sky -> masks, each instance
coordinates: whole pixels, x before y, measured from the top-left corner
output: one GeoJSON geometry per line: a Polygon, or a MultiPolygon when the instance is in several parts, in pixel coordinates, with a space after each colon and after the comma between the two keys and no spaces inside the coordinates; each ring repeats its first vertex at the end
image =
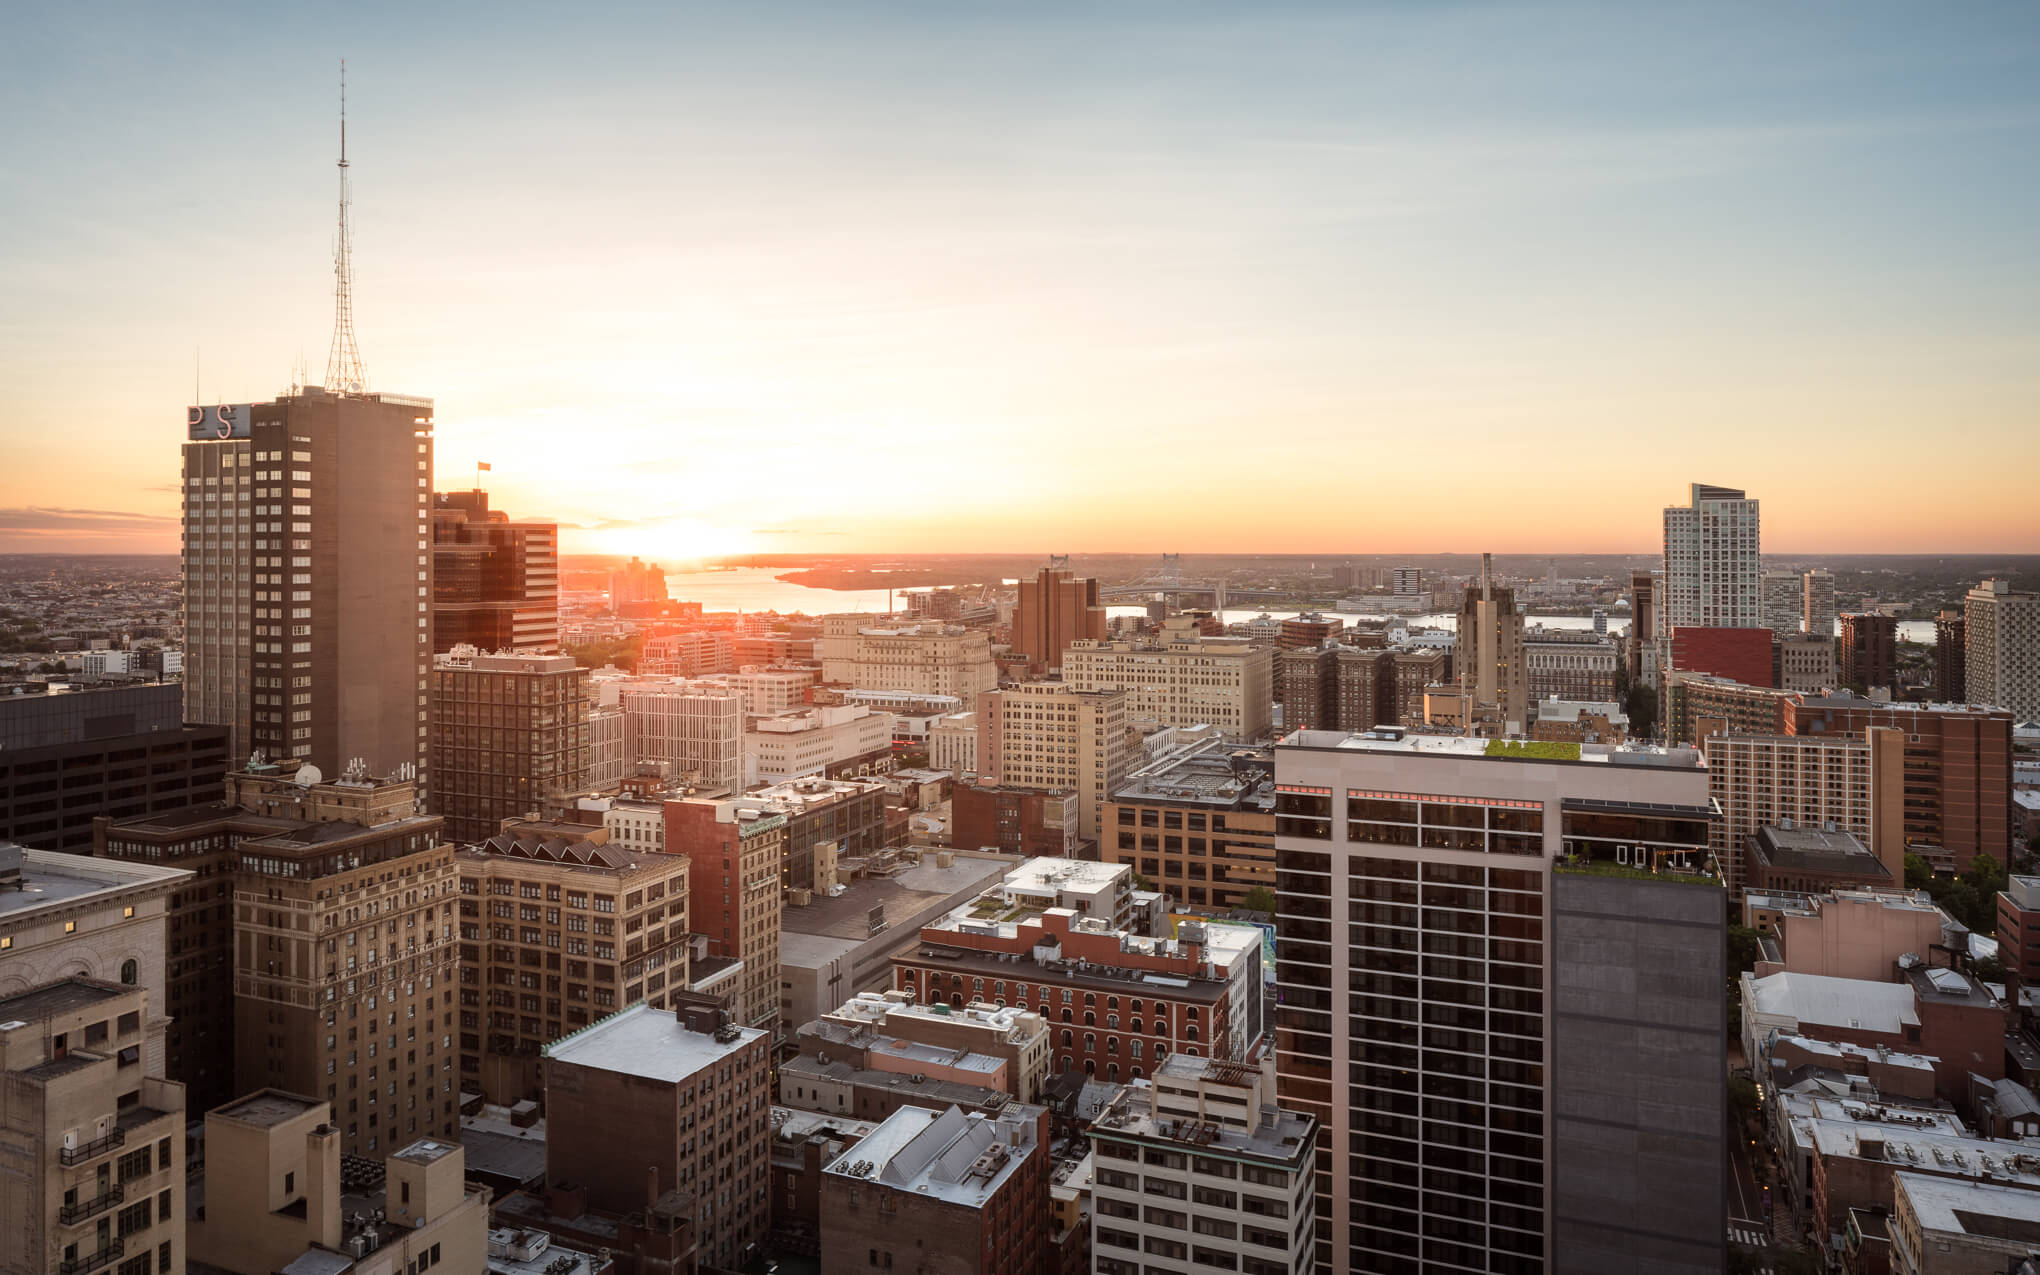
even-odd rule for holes
{"type": "Polygon", "coordinates": [[[481,460],[496,506],[562,523],[566,549],[680,558],[742,552],[1649,552],[1689,481],[1741,486],[1762,500],[1770,552],[2040,552],[2040,5],[1855,4],[971,2],[918,3],[26,6],[12,12],[0,51],[0,551],[174,551],[184,407],[273,398],[301,358],[321,382],[331,335],[338,61],[347,61],[358,336],[372,387],[436,399],[439,487],[468,486],[481,460]]]}

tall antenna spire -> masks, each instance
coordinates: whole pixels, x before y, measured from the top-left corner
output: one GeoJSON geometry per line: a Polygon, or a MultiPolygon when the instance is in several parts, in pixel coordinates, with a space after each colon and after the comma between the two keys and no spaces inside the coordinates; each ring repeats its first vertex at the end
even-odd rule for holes
{"type": "Polygon", "coordinates": [[[335,251],[335,323],[326,376],[326,389],[335,392],[366,392],[367,380],[355,336],[352,309],[351,258],[351,232],[349,226],[350,189],[345,146],[345,79],[343,58],[340,70],[340,132],[338,234],[335,251]]]}

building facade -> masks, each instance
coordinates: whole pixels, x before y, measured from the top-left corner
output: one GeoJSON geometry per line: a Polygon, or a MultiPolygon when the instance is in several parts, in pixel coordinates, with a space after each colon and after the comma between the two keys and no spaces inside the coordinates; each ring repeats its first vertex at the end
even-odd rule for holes
{"type": "Polygon", "coordinates": [[[433,558],[431,524],[433,410],[431,400],[388,394],[330,393],[310,387],[272,402],[192,409],[183,456],[183,552],[186,721],[227,726],[232,757],[298,758],[334,774],[356,758],[378,775],[410,766],[421,799],[430,794],[426,751],[433,558]]]}
{"type": "Polygon", "coordinates": [[[1892,616],[1874,613],[1845,613],[1840,616],[1839,658],[1841,682],[1860,691],[1875,687],[1892,687],[1896,672],[1896,619],[1892,616]]]}
{"type": "Polygon", "coordinates": [[[1711,811],[1704,772],[1693,755],[1579,745],[1579,760],[1488,757],[1483,741],[1422,739],[1387,730],[1367,736],[1307,732],[1276,746],[1278,887],[1278,1093],[1284,1108],[1315,1116],[1323,1128],[1316,1175],[1319,1271],[1625,1271],[1633,1269],[1719,1271],[1726,1257],[1723,1175],[1693,1169],[1723,1161],[1725,1114],[1719,1081],[1725,912],[1718,878],[1706,874],[1711,811]],[[1645,1089],[1678,1105],[1677,1117],[1645,1109],[1645,1089]]]}
{"type": "Polygon", "coordinates": [[[1103,641],[1106,636],[1106,610],[1100,601],[1097,581],[1076,576],[1066,567],[1049,566],[1041,569],[1033,580],[1020,580],[1012,633],[1011,649],[1028,657],[1030,667],[1040,672],[1061,667],[1062,652],[1077,640],[1103,641]]]}
{"type": "Polygon", "coordinates": [[[434,657],[431,678],[434,731],[429,744],[433,770],[438,779],[429,799],[429,810],[444,817],[447,839],[465,845],[495,834],[503,821],[536,810],[549,798],[579,789],[588,769],[590,695],[587,671],[566,655],[530,653],[486,654],[464,647],[434,657]]]}
{"type": "Polygon", "coordinates": [[[1834,688],[1838,682],[1834,638],[1802,634],[1777,640],[1773,646],[1774,672],[1773,685],[1787,691],[1819,692],[1834,688]]]}
{"type": "Polygon", "coordinates": [[[2004,708],[2020,721],[2040,720],[2040,593],[2015,591],[2003,580],[1986,580],[1968,593],[1965,606],[1965,682],[1968,702],[2004,708]]]}
{"type": "Polygon", "coordinates": [[[1172,755],[1130,774],[1107,805],[1098,856],[1105,862],[1131,866],[1159,889],[1190,906],[1241,907],[1247,894],[1257,888],[1273,889],[1275,882],[1273,759],[1267,749],[1245,751],[1214,743],[1172,755]]]}
{"type": "Polygon", "coordinates": [[[977,720],[974,710],[941,715],[932,725],[929,734],[929,766],[939,770],[946,770],[958,779],[978,773],[977,734],[977,720]]]}
{"type": "Polygon", "coordinates": [[[688,986],[690,862],[682,855],[503,833],[456,854],[460,898],[460,1074],[462,1087],[503,1106],[544,1095],[540,1061],[544,1046],[623,1007],[643,1001],[655,1010],[668,1007],[668,992],[688,986]]]}
{"type": "Polygon", "coordinates": [[[747,783],[780,783],[810,775],[832,778],[888,773],[891,769],[895,716],[857,704],[809,708],[751,720],[742,741],[747,783]]]}
{"type": "Polygon", "coordinates": [[[732,1010],[741,1025],[773,1032],[779,1028],[782,865],[787,845],[787,817],[744,800],[689,798],[666,803],[667,851],[690,859],[690,922],[695,932],[707,936],[709,955],[739,962],[732,1010]]]}
{"type": "Polygon", "coordinates": [[[967,849],[987,848],[1025,856],[1074,856],[1081,841],[1080,803],[1074,790],[1058,791],[964,783],[954,787],[951,796],[950,844],[967,849]]]}
{"type": "Polygon", "coordinates": [[[485,489],[436,493],[432,513],[433,570],[432,641],[435,654],[466,645],[483,652],[552,653],[559,650],[559,593],[558,524],[526,520],[512,521],[504,511],[491,509],[485,489]]]}
{"type": "Polygon", "coordinates": [[[1805,610],[1804,577],[1801,573],[1784,571],[1764,571],[1761,577],[1763,626],[1771,630],[1776,637],[1783,638],[1803,632],[1805,610]]]}
{"type": "Polygon", "coordinates": [[[1605,702],[1615,699],[1617,669],[1623,660],[1616,642],[1599,634],[1537,627],[1525,633],[1524,652],[1530,698],[1534,701],[1555,698],[1572,701],[1605,702]]]}
{"type": "Polygon", "coordinates": [[[1687,505],[1664,508],[1662,605],[1655,619],[1660,632],[1680,627],[1709,628],[1763,628],[1760,501],[1748,498],[1742,490],[1692,483],[1687,505]]]}
{"type": "Polygon", "coordinates": [[[1807,736],[1725,733],[1710,735],[1702,744],[1707,761],[1708,790],[1722,817],[1711,826],[1711,845],[1733,899],[1740,900],[1750,882],[1746,864],[1749,840],[1765,827],[1833,827],[1860,838],[1887,868],[1893,885],[1904,882],[1904,736],[1890,728],[1873,728],[1853,735],[1807,736]]]}
{"type": "Polygon", "coordinates": [[[1824,638],[1831,637],[1835,634],[1837,611],[1833,575],[1824,568],[1814,568],[1803,573],[1803,626],[1806,634],[1824,638]]]}
{"type": "Polygon", "coordinates": [[[1966,617],[1962,611],[1942,610],[1935,621],[1935,695],[1940,701],[1958,703],[1967,701],[1966,665],[1966,617]]]}
{"type": "Polygon", "coordinates": [[[822,680],[865,689],[956,696],[967,705],[975,695],[998,686],[998,671],[992,657],[989,634],[982,630],[944,624],[890,624],[873,615],[845,614],[823,617],[822,680]]]}
{"type": "Polygon", "coordinates": [[[675,678],[634,678],[620,685],[617,698],[624,715],[626,767],[649,761],[670,763],[678,777],[688,777],[705,786],[735,790],[743,780],[743,745],[741,699],[737,691],[721,682],[675,678]]]}
{"type": "Polygon", "coordinates": [[[980,698],[980,758],[995,757],[998,770],[985,769],[986,781],[1008,786],[1077,792],[1082,837],[1098,840],[1102,807],[1134,765],[1140,749],[1128,738],[1131,719],[1126,691],[1081,691],[1060,682],[1027,682],[1005,687],[980,698]]]}
{"type": "Polygon", "coordinates": [[[1185,727],[1210,724],[1236,743],[1264,738],[1272,728],[1273,654],[1238,639],[1210,639],[1173,636],[1156,646],[1077,639],[1068,644],[1061,657],[1063,683],[1079,692],[1125,692],[1129,717],[1162,726],[1185,727]]]}
{"type": "Polygon", "coordinates": [[[1528,728],[1531,690],[1525,652],[1523,615],[1516,608],[1514,590],[1492,585],[1490,555],[1483,554],[1480,582],[1466,588],[1459,611],[1455,657],[1459,688],[1471,707],[1469,715],[1499,723],[1501,733],[1518,736],[1528,728]]]}

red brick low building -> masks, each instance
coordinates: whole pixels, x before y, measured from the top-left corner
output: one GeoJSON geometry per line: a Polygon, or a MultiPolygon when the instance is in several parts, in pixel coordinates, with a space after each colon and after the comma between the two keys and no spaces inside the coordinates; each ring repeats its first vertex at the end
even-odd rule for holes
{"type": "Polygon", "coordinates": [[[1075,791],[1054,792],[992,785],[956,784],[951,793],[951,845],[965,849],[989,849],[1032,857],[1067,857],[1075,854],[1080,840],[1079,801],[1075,791]]]}
{"type": "Polygon", "coordinates": [[[1726,628],[1679,626],[1672,630],[1672,667],[1678,671],[1710,674],[1727,678],[1746,686],[1771,687],[1773,673],[1771,653],[1773,634],[1768,628],[1726,628]]]}

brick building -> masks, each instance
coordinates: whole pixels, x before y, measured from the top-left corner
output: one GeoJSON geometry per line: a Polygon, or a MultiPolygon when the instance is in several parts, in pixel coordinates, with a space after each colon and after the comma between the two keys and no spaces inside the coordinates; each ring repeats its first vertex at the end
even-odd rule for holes
{"type": "Polygon", "coordinates": [[[1311,729],[1329,729],[1336,723],[1339,703],[1339,650],[1330,646],[1282,648],[1275,658],[1276,700],[1281,705],[1282,730],[1311,729]]]}
{"type": "Polygon", "coordinates": [[[1772,687],[1772,631],[1764,628],[1709,628],[1682,626],[1671,630],[1671,668],[1682,672],[1708,674],[1753,687],[1772,687]]]}
{"type": "Polygon", "coordinates": [[[1192,906],[1236,907],[1255,886],[1273,889],[1275,878],[1273,759],[1267,749],[1237,749],[1215,742],[1187,754],[1168,757],[1129,776],[1107,805],[1098,854],[1104,862],[1129,865],[1169,895],[1192,906]]]}
{"type": "Polygon", "coordinates": [[[447,839],[464,845],[494,835],[504,819],[520,816],[582,785],[589,763],[589,719],[591,704],[588,674],[571,656],[539,653],[489,654],[463,647],[435,656],[430,676],[433,730],[429,738],[429,758],[435,781],[430,798],[430,810],[445,817],[447,839]]]}
{"type": "Polygon", "coordinates": [[[1855,690],[1862,691],[1872,687],[1889,687],[1893,685],[1896,671],[1896,617],[1874,613],[1843,613],[1840,617],[1839,663],[1842,682],[1855,690]]]}
{"type": "Polygon", "coordinates": [[[666,803],[666,852],[690,858],[690,923],[695,932],[707,936],[709,955],[743,962],[733,1009],[741,1025],[773,1031],[779,1027],[782,863],[786,852],[786,817],[744,800],[687,798],[666,803]]]}
{"type": "Polygon", "coordinates": [[[1056,791],[959,782],[952,790],[950,844],[967,849],[995,848],[1002,852],[1030,856],[1074,856],[1080,843],[1078,795],[1072,790],[1056,791]]]}

